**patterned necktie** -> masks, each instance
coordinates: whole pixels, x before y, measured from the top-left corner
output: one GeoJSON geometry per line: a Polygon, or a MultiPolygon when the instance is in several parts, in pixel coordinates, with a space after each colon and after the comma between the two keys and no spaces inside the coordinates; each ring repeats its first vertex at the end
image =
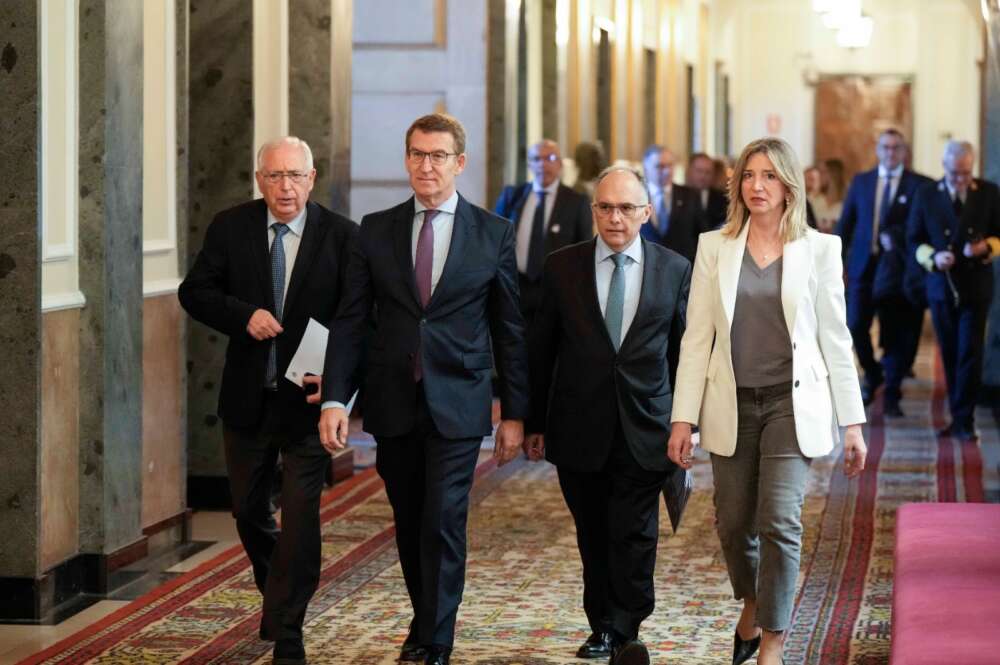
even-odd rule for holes
{"type": "MultiPolygon", "coordinates": [[[[424,213],[422,225],[419,232],[414,267],[416,283],[422,306],[426,308],[431,298],[432,288],[433,257],[434,239],[433,220],[439,211],[434,209],[426,209],[424,213]]],[[[416,383],[422,380],[422,368],[420,342],[420,337],[418,331],[418,345],[414,355],[413,376],[416,383]]]]}
{"type": "Polygon", "coordinates": [[[610,282],[605,312],[605,321],[608,332],[616,351],[620,349],[621,344],[625,293],[625,272],[624,267],[628,258],[625,254],[615,253],[609,257],[613,262],[615,266],[610,282]]]}
{"type": "Polygon", "coordinates": [[[544,236],[545,224],[545,207],[546,191],[537,191],[537,200],[534,213],[528,253],[528,257],[525,274],[530,280],[536,280],[540,277],[543,267],[545,255],[545,240],[544,236]]]}
{"type": "Polygon", "coordinates": [[[432,283],[434,235],[433,220],[439,211],[432,209],[426,209],[424,213],[422,225],[419,232],[414,267],[416,283],[422,306],[426,307],[431,297],[432,283]]]}
{"type": "MultiPolygon", "coordinates": [[[[284,286],[286,270],[283,237],[289,230],[287,224],[275,223],[270,226],[275,235],[270,251],[272,288],[275,318],[280,322],[283,318],[284,286]]],[[[276,340],[272,338],[269,351],[266,379],[266,385],[271,388],[276,388],[277,382],[276,340]]]]}
{"type": "Polygon", "coordinates": [[[874,224],[872,242],[873,253],[877,253],[880,246],[879,236],[886,223],[892,200],[892,179],[890,175],[885,176],[885,184],[880,202],[878,214],[874,224]]]}
{"type": "Polygon", "coordinates": [[[661,237],[666,236],[669,229],[671,209],[670,208],[670,191],[666,190],[661,190],[659,203],[657,207],[657,224],[661,237]]]}

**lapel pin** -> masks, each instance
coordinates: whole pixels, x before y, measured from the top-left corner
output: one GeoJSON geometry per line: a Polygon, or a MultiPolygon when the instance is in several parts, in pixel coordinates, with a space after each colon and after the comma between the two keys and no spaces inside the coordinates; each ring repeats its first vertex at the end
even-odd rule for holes
{"type": "Polygon", "coordinates": [[[561,229],[560,225],[556,224],[550,227],[550,233],[558,233],[561,229]]]}
{"type": "Polygon", "coordinates": [[[938,187],[939,191],[944,192],[945,190],[945,184],[942,180],[942,182],[939,182],[938,187]]]}
{"type": "Polygon", "coordinates": [[[907,202],[907,198],[905,195],[901,194],[898,198],[899,203],[904,204],[907,202]]]}

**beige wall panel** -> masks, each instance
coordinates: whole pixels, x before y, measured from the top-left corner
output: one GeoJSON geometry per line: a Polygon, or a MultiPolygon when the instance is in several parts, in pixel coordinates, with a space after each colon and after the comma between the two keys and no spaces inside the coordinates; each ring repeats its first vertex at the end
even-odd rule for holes
{"type": "Polygon", "coordinates": [[[182,438],[182,397],[181,352],[182,313],[176,295],[145,298],[143,320],[143,443],[142,524],[144,528],[176,515],[185,509],[185,465],[184,442],[182,438]]]}
{"type": "Polygon", "coordinates": [[[79,309],[70,309],[43,314],[42,319],[42,440],[40,468],[41,510],[40,570],[48,570],[77,553],[79,525],[79,463],[78,459],[79,433],[79,336],[79,309]]]}

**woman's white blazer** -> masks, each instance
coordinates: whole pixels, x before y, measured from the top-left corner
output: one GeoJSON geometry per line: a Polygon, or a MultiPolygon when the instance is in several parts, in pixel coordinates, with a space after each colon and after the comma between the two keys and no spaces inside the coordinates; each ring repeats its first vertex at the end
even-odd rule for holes
{"type": "MultiPolygon", "coordinates": [[[[781,290],[782,309],[792,344],[793,362],[793,410],[798,444],[803,454],[811,458],[828,454],[839,439],[839,426],[866,422],[851,340],[846,320],[840,237],[809,230],[804,237],[784,245],[781,290]]],[[[737,438],[737,396],[731,349],[731,328],[749,226],[748,222],[737,237],[724,237],[720,230],[700,234],[675,385],[671,420],[697,424],[700,429],[700,445],[709,452],[724,456],[733,456],[737,438]]]]}

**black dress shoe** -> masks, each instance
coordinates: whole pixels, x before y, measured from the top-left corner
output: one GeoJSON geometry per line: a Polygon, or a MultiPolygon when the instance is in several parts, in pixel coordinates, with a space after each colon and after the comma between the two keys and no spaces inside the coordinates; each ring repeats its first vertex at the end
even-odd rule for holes
{"type": "Polygon", "coordinates": [[[576,653],[576,658],[585,659],[609,658],[612,650],[612,636],[607,632],[595,632],[581,645],[576,653]]]}
{"type": "Polygon", "coordinates": [[[953,427],[951,431],[951,437],[953,440],[967,442],[973,442],[979,439],[979,432],[973,428],[957,428],[953,427]]]}
{"type": "Polygon", "coordinates": [[[897,401],[887,401],[884,406],[883,412],[886,417],[895,418],[905,417],[905,415],[897,401]]]}
{"type": "Polygon", "coordinates": [[[279,640],[275,642],[272,665],[307,665],[306,655],[302,641],[293,639],[289,640],[279,640]]]}
{"type": "Polygon", "coordinates": [[[405,641],[401,648],[398,660],[406,662],[424,662],[428,652],[426,647],[415,642],[405,641]]]}
{"type": "Polygon", "coordinates": [[[429,646],[426,651],[426,656],[424,661],[425,665],[448,665],[452,648],[429,646]]]}
{"type": "Polygon", "coordinates": [[[609,661],[609,665],[650,665],[650,658],[649,653],[645,645],[637,639],[622,643],[614,647],[609,661]]]}
{"type": "Polygon", "coordinates": [[[749,640],[743,640],[736,630],[734,636],[733,657],[732,661],[733,665],[740,665],[750,659],[757,651],[761,642],[761,634],[749,640]]]}

